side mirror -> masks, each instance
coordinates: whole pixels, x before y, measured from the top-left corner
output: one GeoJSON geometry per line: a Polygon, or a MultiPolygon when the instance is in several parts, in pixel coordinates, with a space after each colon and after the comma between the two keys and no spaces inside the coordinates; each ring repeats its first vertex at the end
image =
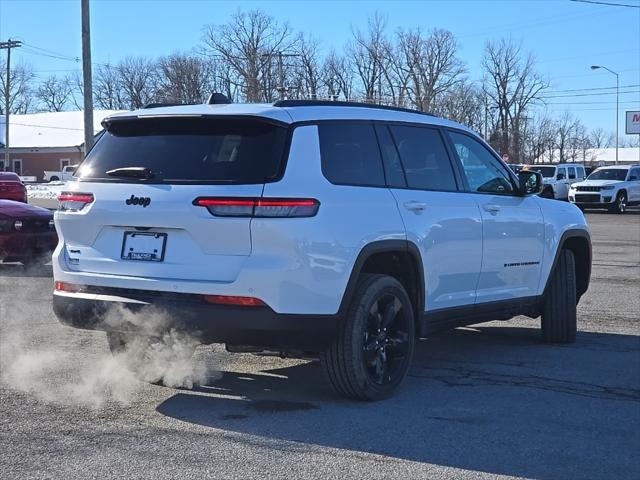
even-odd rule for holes
{"type": "Polygon", "coordinates": [[[533,171],[524,170],[518,173],[519,183],[519,191],[520,195],[533,195],[540,194],[543,189],[543,178],[541,173],[533,171]]]}
{"type": "Polygon", "coordinates": [[[563,180],[565,177],[563,173],[559,173],[558,175],[557,173],[556,179],[559,180],[563,180]]]}
{"type": "Polygon", "coordinates": [[[629,181],[633,181],[638,180],[638,177],[635,175],[633,175],[629,177],[629,181]]]}

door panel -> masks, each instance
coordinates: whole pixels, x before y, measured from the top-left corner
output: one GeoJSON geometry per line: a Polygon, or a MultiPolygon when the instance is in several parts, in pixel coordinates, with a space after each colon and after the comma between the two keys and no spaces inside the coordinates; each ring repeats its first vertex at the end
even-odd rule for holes
{"type": "Polygon", "coordinates": [[[459,192],[442,192],[401,189],[392,189],[407,231],[407,239],[418,246],[423,262],[425,285],[425,310],[430,310],[473,304],[481,266],[482,250],[482,226],[480,213],[477,204],[470,194],[459,192]]]}
{"type": "Polygon", "coordinates": [[[556,180],[556,199],[567,199],[568,197],[569,184],[569,180],[567,176],[568,174],[566,168],[562,167],[563,168],[557,168],[556,179],[558,174],[562,174],[563,178],[560,180],[556,180]]]}
{"type": "Polygon", "coordinates": [[[539,283],[544,242],[544,231],[541,211],[535,197],[520,197],[496,195],[477,195],[483,222],[483,236],[484,242],[482,267],[477,292],[478,303],[536,295],[539,283]]]}
{"type": "Polygon", "coordinates": [[[482,227],[480,213],[472,194],[457,191],[458,185],[441,133],[433,128],[394,125],[377,129],[388,181],[392,187],[405,187],[391,189],[396,201],[407,231],[407,239],[418,246],[423,262],[425,285],[425,307],[427,311],[457,306],[472,305],[475,301],[475,291],[479,276],[482,252],[482,227]]]}
{"type": "Polygon", "coordinates": [[[518,196],[515,181],[510,171],[490,150],[472,136],[450,130],[448,134],[467,181],[467,188],[474,193],[473,197],[479,208],[483,226],[483,250],[481,272],[476,293],[476,303],[481,303],[536,295],[540,276],[544,241],[543,217],[535,196],[526,197],[518,196]]]}

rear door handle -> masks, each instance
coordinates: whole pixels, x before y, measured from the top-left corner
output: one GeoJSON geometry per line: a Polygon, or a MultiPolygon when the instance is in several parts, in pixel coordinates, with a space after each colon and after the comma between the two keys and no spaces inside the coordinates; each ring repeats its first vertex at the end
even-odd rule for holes
{"type": "Polygon", "coordinates": [[[417,201],[406,201],[408,202],[404,202],[404,205],[407,210],[410,210],[416,212],[416,213],[421,212],[426,209],[426,203],[417,201]]]}
{"type": "Polygon", "coordinates": [[[483,204],[483,209],[488,212],[494,215],[498,213],[500,211],[500,207],[499,205],[491,204],[485,204],[484,206],[483,204]]]}

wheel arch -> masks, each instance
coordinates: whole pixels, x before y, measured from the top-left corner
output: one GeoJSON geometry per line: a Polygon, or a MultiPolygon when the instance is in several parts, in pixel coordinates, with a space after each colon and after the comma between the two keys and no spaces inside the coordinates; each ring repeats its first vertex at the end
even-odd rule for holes
{"type": "Polygon", "coordinates": [[[398,280],[404,287],[412,301],[416,326],[418,330],[424,309],[425,286],[424,279],[424,270],[421,255],[418,248],[413,242],[406,240],[382,240],[372,242],[364,246],[359,253],[351,272],[338,312],[340,316],[344,316],[348,309],[355,291],[360,273],[378,273],[390,275],[398,280]]]}
{"type": "Polygon", "coordinates": [[[592,264],[592,256],[591,239],[588,231],[581,229],[571,229],[564,232],[561,237],[556,250],[553,262],[546,281],[545,288],[543,292],[543,297],[547,293],[553,273],[559,260],[560,252],[564,249],[571,250],[574,256],[576,273],[576,293],[578,300],[587,291],[590,280],[592,264]]]}

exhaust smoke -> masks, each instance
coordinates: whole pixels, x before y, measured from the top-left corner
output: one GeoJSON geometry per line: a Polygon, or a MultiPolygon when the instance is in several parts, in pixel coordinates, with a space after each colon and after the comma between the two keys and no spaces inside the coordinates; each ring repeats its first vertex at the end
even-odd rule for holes
{"type": "Polygon", "coordinates": [[[34,320],[20,318],[25,310],[0,308],[2,314],[5,318],[0,326],[0,380],[6,385],[16,390],[31,394],[44,401],[57,404],[83,406],[95,409],[103,408],[109,402],[125,405],[130,404],[145,386],[145,382],[160,383],[170,387],[191,389],[195,385],[212,380],[206,364],[195,360],[192,356],[198,342],[188,335],[174,330],[166,331],[167,319],[163,312],[150,310],[137,314],[115,306],[108,313],[106,320],[107,325],[115,325],[124,322],[134,326],[140,334],[113,335],[109,338],[114,355],[103,347],[98,348],[93,344],[95,337],[106,346],[107,340],[103,332],[87,332],[54,325],[55,333],[44,338],[24,329],[34,320]]]}

